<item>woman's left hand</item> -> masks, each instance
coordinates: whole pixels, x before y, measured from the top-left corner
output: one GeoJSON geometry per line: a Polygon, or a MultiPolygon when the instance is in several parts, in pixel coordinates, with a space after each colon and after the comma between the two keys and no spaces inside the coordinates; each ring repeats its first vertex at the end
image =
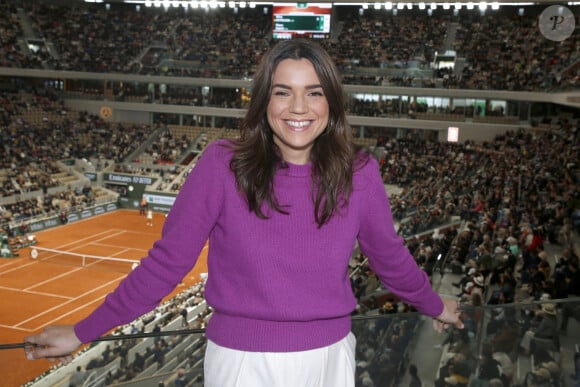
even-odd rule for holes
{"type": "Polygon", "coordinates": [[[433,319],[433,326],[436,331],[440,333],[447,328],[452,325],[460,329],[464,329],[464,324],[460,317],[459,302],[455,300],[450,299],[442,298],[444,308],[441,314],[433,319]]]}

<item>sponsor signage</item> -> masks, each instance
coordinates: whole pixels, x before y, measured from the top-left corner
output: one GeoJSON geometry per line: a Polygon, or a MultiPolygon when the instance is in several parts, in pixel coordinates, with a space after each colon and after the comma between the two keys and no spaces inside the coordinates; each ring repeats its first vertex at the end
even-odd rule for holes
{"type": "Polygon", "coordinates": [[[155,194],[146,193],[145,196],[149,204],[158,205],[173,206],[174,202],[175,202],[176,196],[170,196],[155,194]]]}
{"type": "Polygon", "coordinates": [[[104,173],[104,180],[106,183],[119,184],[137,184],[150,185],[154,183],[157,179],[152,177],[144,176],[128,175],[108,173],[104,173]]]}
{"type": "MultiPolygon", "coordinates": [[[[89,209],[85,209],[81,211],[74,211],[69,213],[67,217],[68,223],[76,222],[81,219],[85,219],[93,216],[116,210],[120,207],[115,203],[109,203],[105,205],[100,205],[89,209]]],[[[28,228],[28,232],[36,232],[61,225],[62,223],[59,216],[56,216],[38,221],[34,221],[27,224],[28,228]]],[[[17,229],[19,233],[19,228],[17,228],[17,229]]]]}

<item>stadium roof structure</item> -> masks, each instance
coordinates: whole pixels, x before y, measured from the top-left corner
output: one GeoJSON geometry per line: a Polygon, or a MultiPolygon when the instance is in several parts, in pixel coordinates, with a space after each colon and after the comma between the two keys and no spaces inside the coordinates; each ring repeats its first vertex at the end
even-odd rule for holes
{"type": "Polygon", "coordinates": [[[306,4],[311,3],[341,5],[347,6],[376,7],[388,7],[390,5],[402,3],[406,4],[417,5],[424,4],[429,6],[433,5],[440,6],[465,6],[486,4],[490,6],[493,4],[517,6],[518,5],[524,6],[529,5],[555,4],[580,5],[580,1],[572,1],[564,2],[556,0],[540,0],[524,1],[504,0],[482,1],[468,1],[462,0],[440,1],[411,0],[397,1],[378,1],[356,2],[349,0],[337,0],[333,1],[317,0],[313,0],[306,2],[272,1],[262,1],[198,0],[79,0],[88,3],[114,3],[143,4],[147,6],[191,6],[204,8],[231,7],[253,7],[259,5],[288,4],[306,4]]]}

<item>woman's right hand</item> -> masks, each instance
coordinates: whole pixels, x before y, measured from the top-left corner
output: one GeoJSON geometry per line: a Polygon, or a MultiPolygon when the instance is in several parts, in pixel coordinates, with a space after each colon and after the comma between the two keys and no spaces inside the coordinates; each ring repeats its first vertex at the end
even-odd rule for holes
{"type": "Polygon", "coordinates": [[[77,350],[82,343],[75,334],[73,325],[58,325],[56,326],[48,326],[39,334],[28,336],[24,338],[25,346],[26,357],[31,360],[46,358],[52,361],[57,360],[64,364],[68,364],[72,359],[73,352],[77,350]]]}

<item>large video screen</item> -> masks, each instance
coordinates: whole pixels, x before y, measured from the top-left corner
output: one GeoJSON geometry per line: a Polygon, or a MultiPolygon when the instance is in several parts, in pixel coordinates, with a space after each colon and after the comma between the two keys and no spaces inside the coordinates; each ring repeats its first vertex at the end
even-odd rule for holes
{"type": "Polygon", "coordinates": [[[332,4],[316,3],[277,3],[273,5],[273,14],[272,31],[274,39],[290,39],[297,36],[315,38],[328,38],[330,34],[332,8],[332,4]]]}

